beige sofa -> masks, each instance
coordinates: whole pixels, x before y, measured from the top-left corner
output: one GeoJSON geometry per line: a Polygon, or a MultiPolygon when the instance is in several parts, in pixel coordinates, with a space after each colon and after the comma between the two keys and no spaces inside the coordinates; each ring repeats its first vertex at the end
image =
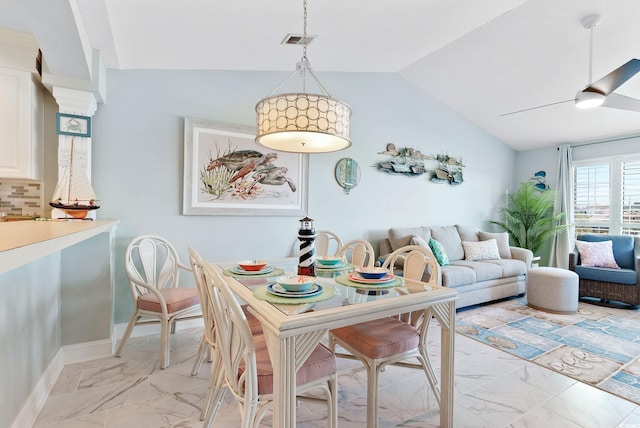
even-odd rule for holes
{"type": "Polygon", "coordinates": [[[523,295],[526,291],[526,273],[531,266],[533,254],[530,250],[517,247],[509,246],[507,233],[493,233],[485,232],[473,227],[456,225],[452,226],[397,228],[390,228],[388,237],[381,240],[379,246],[380,259],[384,259],[386,255],[403,246],[412,244],[427,245],[432,238],[443,246],[449,259],[449,264],[440,267],[443,286],[454,288],[459,294],[456,306],[459,308],[517,295],[523,295]],[[488,246],[493,250],[476,260],[468,260],[478,258],[475,248],[488,246]],[[494,239],[499,255],[495,255],[492,242],[482,242],[494,239]],[[465,258],[465,246],[468,250],[465,258]]]}

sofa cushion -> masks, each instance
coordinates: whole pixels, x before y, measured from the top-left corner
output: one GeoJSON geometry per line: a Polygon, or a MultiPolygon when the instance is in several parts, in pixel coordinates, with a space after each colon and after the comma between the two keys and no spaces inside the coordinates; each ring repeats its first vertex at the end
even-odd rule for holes
{"type": "Polygon", "coordinates": [[[588,267],[600,267],[618,269],[620,268],[615,260],[612,247],[612,241],[608,240],[606,241],[592,242],[576,240],[576,245],[578,249],[580,257],[580,265],[588,267]]]}
{"type": "Polygon", "coordinates": [[[476,276],[475,271],[467,266],[463,266],[457,265],[458,261],[447,266],[443,266],[441,269],[442,281],[442,285],[446,287],[453,287],[476,283],[476,276]]]}
{"type": "Polygon", "coordinates": [[[440,266],[444,266],[449,265],[450,261],[448,256],[444,247],[441,243],[433,239],[429,239],[429,246],[433,253],[437,261],[440,266]]]}
{"type": "Polygon", "coordinates": [[[427,248],[429,248],[429,242],[423,238],[419,236],[413,235],[415,236],[412,236],[410,241],[410,245],[415,245],[427,248]]]}
{"type": "Polygon", "coordinates": [[[444,247],[449,257],[450,261],[461,260],[464,258],[464,252],[458,231],[455,226],[445,226],[443,227],[433,227],[430,229],[432,238],[440,242],[444,247]]]}
{"type": "Polygon", "coordinates": [[[465,260],[473,261],[480,260],[491,260],[500,259],[497,243],[495,239],[489,239],[491,240],[474,242],[462,241],[462,245],[465,253],[465,260]]]}
{"type": "Polygon", "coordinates": [[[610,240],[612,243],[614,257],[619,267],[627,269],[635,269],[634,240],[634,236],[620,235],[607,235],[583,234],[578,237],[579,240],[587,242],[597,242],[610,240]]]}
{"type": "Polygon", "coordinates": [[[480,240],[478,235],[479,231],[477,227],[469,226],[465,226],[456,224],[455,226],[457,230],[460,237],[461,241],[476,242],[480,240]]]}
{"type": "Polygon", "coordinates": [[[410,245],[412,236],[418,236],[423,238],[427,243],[431,237],[430,231],[428,227],[419,226],[421,227],[399,228],[390,228],[388,232],[389,240],[393,251],[405,246],[410,245]]]}
{"type": "Polygon", "coordinates": [[[475,281],[478,282],[491,280],[498,279],[503,277],[503,272],[502,268],[498,265],[494,263],[490,263],[483,261],[475,261],[459,260],[461,261],[452,262],[453,265],[465,267],[474,271],[475,281]]]}
{"type": "Polygon", "coordinates": [[[496,239],[500,256],[503,259],[507,258],[511,258],[511,252],[509,244],[509,236],[507,232],[494,233],[479,231],[478,234],[480,241],[486,241],[492,239],[496,239]]]}
{"type": "Polygon", "coordinates": [[[527,265],[522,260],[512,259],[501,259],[497,260],[489,260],[484,262],[498,265],[502,270],[502,277],[505,278],[514,276],[523,275],[527,273],[527,265]]]}

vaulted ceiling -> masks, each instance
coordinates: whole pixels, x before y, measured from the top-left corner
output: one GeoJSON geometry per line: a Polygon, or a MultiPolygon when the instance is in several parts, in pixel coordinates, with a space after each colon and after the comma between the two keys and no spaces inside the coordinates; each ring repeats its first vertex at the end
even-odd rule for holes
{"type": "MultiPolygon", "coordinates": [[[[640,58],[640,4],[635,0],[497,0],[481,2],[474,0],[370,0],[366,1],[308,0],[308,33],[319,36],[308,47],[312,67],[321,76],[322,71],[399,73],[408,81],[517,150],[640,134],[640,113],[601,107],[590,110],[578,110],[571,101],[590,81],[590,33],[581,22],[584,17],[597,12],[602,18],[593,31],[592,80],[596,80],[633,58],[640,58]],[[570,101],[510,115],[502,114],[562,101],[570,101]]],[[[0,0],[0,26],[35,35],[52,73],[88,79],[87,52],[98,48],[107,68],[126,69],[293,70],[302,53],[301,47],[280,44],[287,33],[302,33],[302,0],[236,1],[191,0],[0,0]]],[[[640,73],[615,92],[640,99],[640,73]]]]}

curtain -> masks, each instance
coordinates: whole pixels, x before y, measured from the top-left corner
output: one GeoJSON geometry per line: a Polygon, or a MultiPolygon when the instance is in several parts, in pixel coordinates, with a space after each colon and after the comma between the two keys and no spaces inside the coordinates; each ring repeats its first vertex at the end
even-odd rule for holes
{"type": "MultiPolygon", "coordinates": [[[[566,214],[559,223],[565,225],[571,223],[570,201],[572,193],[572,184],[571,180],[572,166],[572,150],[570,144],[563,144],[559,148],[558,174],[556,184],[556,195],[554,207],[554,216],[561,213],[566,214]]],[[[557,233],[553,236],[549,260],[549,265],[558,268],[568,269],[568,255],[571,250],[570,245],[570,227],[563,232],[557,233]]]]}

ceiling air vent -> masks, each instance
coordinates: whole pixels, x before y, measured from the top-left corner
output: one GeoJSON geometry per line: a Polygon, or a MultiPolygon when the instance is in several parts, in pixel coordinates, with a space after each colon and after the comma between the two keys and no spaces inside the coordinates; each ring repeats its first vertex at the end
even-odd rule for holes
{"type": "Polygon", "coordinates": [[[281,43],[281,44],[286,45],[307,45],[311,43],[317,36],[313,35],[307,35],[306,37],[302,34],[287,34],[281,43]]]}

